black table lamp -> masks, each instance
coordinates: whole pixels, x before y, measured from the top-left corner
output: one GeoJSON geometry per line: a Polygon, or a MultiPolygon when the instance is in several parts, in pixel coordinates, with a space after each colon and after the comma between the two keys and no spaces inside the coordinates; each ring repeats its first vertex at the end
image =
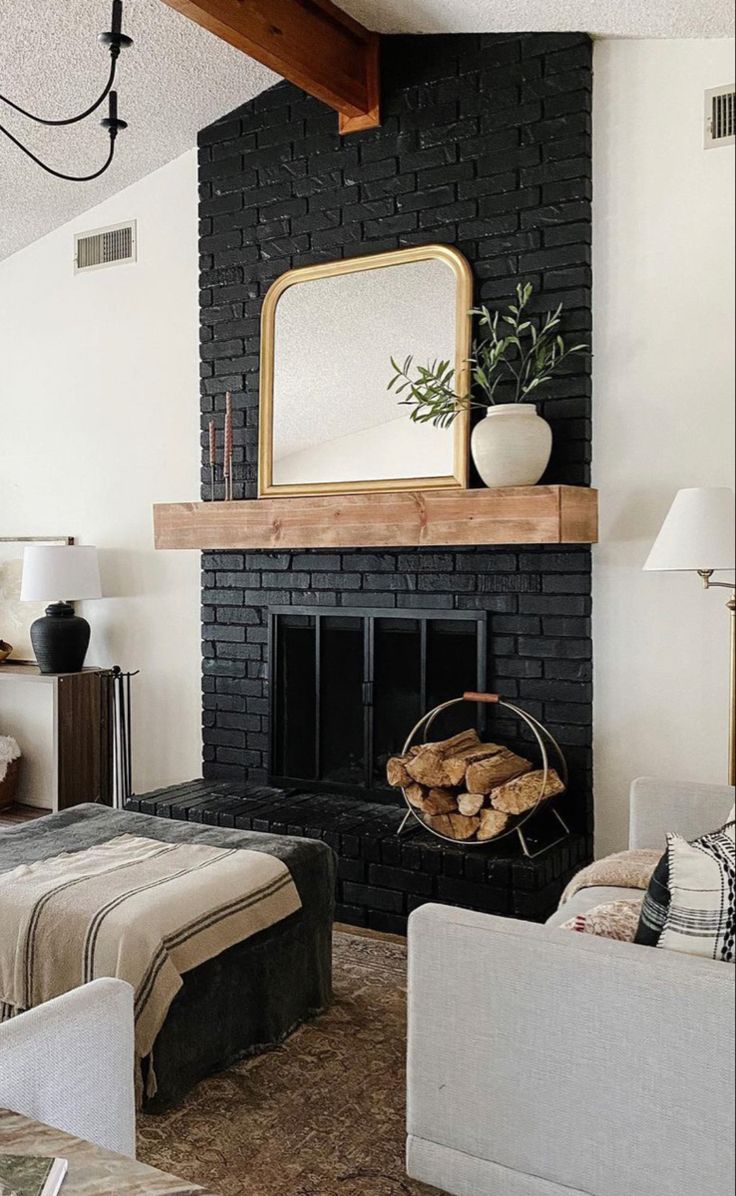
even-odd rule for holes
{"type": "Polygon", "coordinates": [[[71,601],[102,598],[97,549],[90,546],[28,546],[24,554],[21,601],[49,601],[45,616],[35,621],[31,628],[31,640],[38,665],[43,674],[73,673],[82,670],[90,638],[90,626],[86,620],[76,615],[71,601]]]}

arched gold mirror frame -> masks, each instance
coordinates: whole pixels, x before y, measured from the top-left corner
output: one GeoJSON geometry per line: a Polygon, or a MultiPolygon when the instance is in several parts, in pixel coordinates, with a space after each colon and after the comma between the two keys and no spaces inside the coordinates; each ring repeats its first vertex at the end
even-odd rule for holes
{"type": "MultiPolygon", "coordinates": [[[[274,399],[276,368],[276,324],[279,301],[290,288],[317,280],[427,261],[440,261],[449,266],[455,276],[455,380],[457,393],[468,392],[472,331],[473,277],[469,263],[460,251],[451,246],[435,244],[297,269],[285,273],[271,287],[264,301],[262,316],[259,421],[259,497],[401,491],[427,489],[467,488],[469,473],[469,447],[470,413],[467,409],[458,414],[448,434],[453,436],[453,471],[445,476],[366,479],[350,481],[329,481],[276,484],[274,480],[274,399]]],[[[392,345],[386,344],[387,366],[392,352],[392,345]]]]}

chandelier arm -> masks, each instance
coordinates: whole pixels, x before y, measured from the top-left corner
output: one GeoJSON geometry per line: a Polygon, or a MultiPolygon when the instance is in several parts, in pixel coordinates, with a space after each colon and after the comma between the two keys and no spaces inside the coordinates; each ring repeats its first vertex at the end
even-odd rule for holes
{"type": "Polygon", "coordinates": [[[109,152],[106,161],[99,169],[89,174],[80,176],[66,174],[56,170],[46,164],[24,145],[8,130],[0,123],[0,133],[4,134],[9,140],[37,165],[52,176],[66,181],[81,182],[92,181],[102,175],[112,163],[115,150],[115,137],[111,131],[109,152]]]}
{"type": "Polygon", "coordinates": [[[112,89],[114,84],[117,66],[117,55],[112,55],[109,77],[103,92],[95,102],[80,114],[71,118],[61,119],[46,119],[38,116],[25,109],[0,93],[0,102],[4,103],[23,116],[41,125],[54,127],[69,126],[84,120],[98,109],[107,97],[112,89]]]}

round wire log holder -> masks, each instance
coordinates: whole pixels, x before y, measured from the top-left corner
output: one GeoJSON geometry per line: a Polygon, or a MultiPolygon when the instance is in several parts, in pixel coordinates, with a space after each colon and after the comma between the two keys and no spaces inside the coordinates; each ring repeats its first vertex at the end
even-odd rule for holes
{"type": "Polygon", "coordinates": [[[561,794],[545,796],[551,771],[548,746],[553,749],[559,764],[559,777],[564,787],[562,793],[567,792],[569,777],[567,762],[560,746],[549,730],[532,715],[496,694],[466,692],[462,697],[450,700],[437,706],[422,717],[410,733],[403,748],[403,755],[408,755],[420,735],[424,744],[428,744],[428,735],[436,720],[446,711],[464,703],[491,704],[513,713],[529,728],[539,749],[542,763],[538,800],[521,814],[513,816],[513,825],[492,838],[484,840],[464,840],[445,835],[431,826],[409,800],[406,789],[402,787],[402,793],[407,806],[407,813],[399,829],[399,835],[403,832],[412,818],[425,830],[441,841],[470,849],[494,845],[511,836],[517,837],[526,858],[535,858],[562,842],[571,831],[555,807],[552,812],[563,831],[562,835],[535,853],[530,850],[524,828],[531,818],[561,794]]]}

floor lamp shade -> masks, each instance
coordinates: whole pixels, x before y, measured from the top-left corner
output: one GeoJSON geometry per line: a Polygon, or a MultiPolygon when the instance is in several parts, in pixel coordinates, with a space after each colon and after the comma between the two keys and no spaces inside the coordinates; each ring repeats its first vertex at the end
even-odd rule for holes
{"type": "Polygon", "coordinates": [[[97,599],[102,597],[97,550],[90,546],[65,546],[35,545],[25,548],[20,600],[31,601],[49,601],[45,616],[35,621],[31,628],[31,639],[39,668],[43,674],[73,673],[82,670],[90,638],[89,622],[76,615],[70,601],[97,599]]]}
{"type": "Polygon", "coordinates": [[[736,521],[734,511],[734,494],[729,488],[692,488],[679,490],[644,567],[647,571],[687,571],[700,572],[723,570],[733,570],[736,566],[736,521]]]}

